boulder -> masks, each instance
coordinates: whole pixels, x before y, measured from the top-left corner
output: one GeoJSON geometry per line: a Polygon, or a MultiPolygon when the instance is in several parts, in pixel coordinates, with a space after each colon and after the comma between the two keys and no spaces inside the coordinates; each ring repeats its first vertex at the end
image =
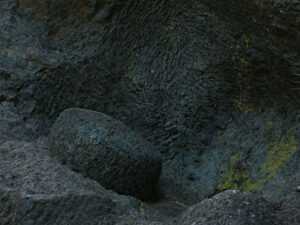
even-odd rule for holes
{"type": "Polygon", "coordinates": [[[41,139],[36,142],[29,142],[13,140],[4,142],[0,146],[0,225],[63,225],[108,225],[117,224],[156,225],[161,224],[158,222],[146,220],[140,211],[140,201],[132,197],[126,196],[121,196],[111,191],[104,188],[96,181],[86,178],[55,161],[48,153],[46,145],[46,140],[41,139]]]}
{"type": "Polygon", "coordinates": [[[202,202],[192,206],[189,208],[187,210],[177,222],[176,225],[211,225],[269,225],[282,224],[280,220],[276,217],[274,213],[272,204],[263,198],[256,195],[243,193],[243,192],[233,190],[229,190],[218,194],[211,198],[203,201],[202,202]]]}
{"type": "Polygon", "coordinates": [[[131,195],[139,198],[143,198],[150,194],[158,179],[160,174],[162,163],[161,156],[151,145],[121,122],[116,120],[111,117],[99,112],[76,108],[73,108],[63,111],[52,127],[49,137],[49,143],[48,147],[52,155],[71,168],[84,176],[91,178],[97,181],[107,188],[119,193],[131,195]]]}

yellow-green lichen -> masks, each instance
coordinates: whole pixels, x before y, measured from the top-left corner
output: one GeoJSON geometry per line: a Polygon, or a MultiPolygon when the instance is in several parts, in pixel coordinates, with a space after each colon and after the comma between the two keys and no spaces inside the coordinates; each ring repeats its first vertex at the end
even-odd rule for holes
{"type": "MultiPolygon", "coordinates": [[[[236,84],[238,88],[238,96],[233,100],[237,107],[243,112],[248,111],[254,111],[258,101],[260,95],[258,96],[255,94],[258,92],[255,87],[259,87],[263,84],[267,84],[267,80],[269,79],[268,74],[263,73],[253,64],[247,60],[247,59],[237,55],[232,57],[232,58],[237,74],[236,84]]],[[[248,38],[244,38],[248,48],[250,42],[248,38]]]]}
{"type": "Polygon", "coordinates": [[[249,112],[254,111],[254,107],[249,101],[245,100],[240,100],[234,99],[233,101],[239,109],[243,112],[249,112]]]}
{"type": "Polygon", "coordinates": [[[265,125],[264,129],[266,132],[272,127],[273,123],[271,121],[269,122],[265,125]]]}
{"type": "Polygon", "coordinates": [[[249,38],[246,37],[245,39],[246,47],[249,48],[249,44],[250,42],[249,38]]]}
{"type": "Polygon", "coordinates": [[[250,193],[261,188],[259,184],[257,184],[253,183],[248,174],[244,173],[238,169],[236,168],[239,161],[239,156],[241,155],[237,153],[232,156],[231,159],[229,168],[225,168],[223,171],[223,175],[221,177],[221,182],[218,186],[218,189],[221,190],[232,189],[237,190],[241,190],[245,192],[250,193]]]}
{"type": "MultiPolygon", "coordinates": [[[[252,193],[259,190],[267,184],[274,184],[277,179],[278,173],[281,169],[285,167],[287,162],[298,149],[298,143],[289,130],[286,135],[282,137],[279,141],[273,142],[266,147],[267,158],[265,162],[259,170],[261,175],[264,178],[252,180],[248,172],[243,168],[242,168],[240,163],[242,159],[240,157],[239,153],[232,155],[229,166],[224,166],[226,167],[222,169],[222,173],[218,187],[220,191],[228,189],[240,190],[248,193],[252,193]]],[[[272,125],[272,122],[270,122],[265,126],[265,130],[269,130],[272,125]]],[[[287,182],[281,178],[278,182],[283,185],[287,182]]]]}
{"type": "MultiPolygon", "coordinates": [[[[255,75],[255,71],[254,67],[250,62],[245,59],[238,56],[234,56],[236,57],[233,57],[233,60],[237,69],[240,71],[240,75],[243,76],[255,75]]],[[[245,42],[248,43],[249,45],[249,42],[245,42]]],[[[246,40],[250,41],[247,39],[246,39],[246,40]]]]}
{"type": "Polygon", "coordinates": [[[294,137],[288,132],[287,136],[282,137],[280,141],[271,143],[266,149],[267,155],[267,159],[261,170],[262,173],[268,174],[266,178],[262,181],[265,183],[274,183],[277,176],[278,172],[281,168],[285,167],[286,163],[297,150],[298,146],[298,143],[294,137]]]}
{"type": "Polygon", "coordinates": [[[140,207],[140,214],[144,216],[146,213],[145,211],[143,202],[141,202],[140,207]]]}

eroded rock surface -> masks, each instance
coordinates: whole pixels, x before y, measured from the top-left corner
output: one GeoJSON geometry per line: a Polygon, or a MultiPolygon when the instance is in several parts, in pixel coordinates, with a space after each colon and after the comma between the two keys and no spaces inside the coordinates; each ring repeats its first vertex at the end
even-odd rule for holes
{"type": "Polygon", "coordinates": [[[176,224],[179,225],[222,225],[253,225],[257,224],[272,225],[281,225],[282,221],[275,215],[272,205],[263,198],[233,190],[228,190],[203,201],[200,203],[192,206],[184,213],[182,217],[176,224]]]}
{"type": "Polygon", "coordinates": [[[160,174],[162,161],[160,153],[149,143],[122,123],[100,112],[76,108],[72,108],[62,112],[52,127],[49,136],[49,143],[48,147],[51,153],[67,166],[87,177],[95,179],[105,187],[122,194],[132,195],[137,197],[144,198],[152,192],[158,180],[160,174]]]}
{"type": "Polygon", "coordinates": [[[209,0],[198,1],[122,0],[102,1],[98,0],[78,1],[43,0],[0,0],[0,144],[10,140],[32,142],[41,135],[48,135],[51,126],[62,111],[68,108],[77,107],[100,111],[123,122],[160,150],[163,156],[163,167],[159,184],[171,202],[183,201],[187,204],[196,203],[225,189],[237,189],[264,196],[272,201],[282,202],[281,215],[288,224],[299,224],[299,195],[294,191],[299,184],[300,167],[299,84],[300,65],[299,60],[299,20],[300,8],[299,0],[265,0],[261,1],[209,0]]]}
{"type": "Polygon", "coordinates": [[[84,178],[80,175],[63,166],[51,158],[48,153],[44,140],[40,140],[35,143],[21,142],[15,140],[11,140],[1,144],[0,151],[1,160],[0,175],[0,224],[25,225],[76,225],[80,224],[85,225],[97,224],[101,225],[116,224],[122,223],[122,221],[128,221],[128,224],[153,224],[145,219],[140,213],[140,202],[133,198],[118,195],[111,191],[105,189],[94,180],[84,178]]]}

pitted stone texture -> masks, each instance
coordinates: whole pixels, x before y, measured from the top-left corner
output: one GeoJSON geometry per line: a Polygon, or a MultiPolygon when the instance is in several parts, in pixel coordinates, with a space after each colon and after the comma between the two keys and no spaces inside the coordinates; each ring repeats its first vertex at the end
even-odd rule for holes
{"type": "Polygon", "coordinates": [[[272,205],[268,201],[261,197],[255,195],[243,193],[243,192],[233,190],[229,190],[218,194],[211,198],[205,200],[198,204],[191,206],[183,215],[176,224],[179,225],[240,225],[269,225],[282,224],[280,220],[274,214],[272,205]]]}
{"type": "Polygon", "coordinates": [[[69,167],[85,176],[96,180],[105,187],[122,194],[132,195],[136,197],[143,198],[150,194],[159,177],[162,165],[160,154],[147,142],[122,123],[102,113],[83,109],[74,108],[63,111],[53,126],[49,138],[49,148],[50,152],[69,167]]]}
{"type": "Polygon", "coordinates": [[[4,142],[0,146],[0,224],[3,225],[91,225],[103,225],[124,224],[123,221],[128,221],[128,224],[160,224],[157,222],[147,221],[140,213],[140,201],[132,197],[119,195],[102,187],[100,184],[93,180],[85,178],[58,163],[49,156],[46,146],[46,140],[41,139],[36,142],[32,143],[14,140],[4,142]]]}

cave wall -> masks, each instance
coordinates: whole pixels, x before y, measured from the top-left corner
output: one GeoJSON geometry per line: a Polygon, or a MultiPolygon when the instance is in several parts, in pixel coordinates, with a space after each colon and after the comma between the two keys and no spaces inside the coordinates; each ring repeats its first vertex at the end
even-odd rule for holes
{"type": "Polygon", "coordinates": [[[62,110],[71,107],[81,107],[101,111],[123,121],[160,149],[164,156],[163,182],[176,184],[179,190],[196,201],[224,189],[235,188],[250,192],[262,193],[268,196],[283,193],[292,186],[284,186],[300,168],[296,163],[299,159],[297,118],[299,104],[297,91],[299,68],[299,1],[209,1],[155,1],[128,1],[118,0],[110,1],[34,0],[2,1],[1,11],[14,12],[1,17],[1,51],[0,55],[1,89],[0,100],[12,102],[26,121],[34,120],[36,125],[24,130],[32,137],[47,133],[50,126],[62,110]],[[12,39],[10,32],[16,34],[12,39]]]}

